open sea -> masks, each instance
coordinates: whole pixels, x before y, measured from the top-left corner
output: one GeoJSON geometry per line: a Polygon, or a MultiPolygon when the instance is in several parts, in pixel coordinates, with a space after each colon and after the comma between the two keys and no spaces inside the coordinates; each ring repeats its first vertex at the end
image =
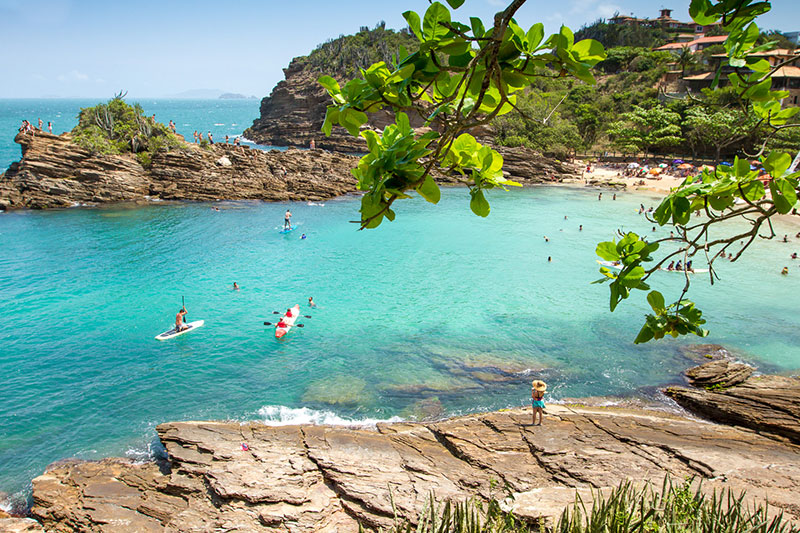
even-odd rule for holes
{"type": "MultiPolygon", "coordinates": [[[[446,189],[437,207],[418,199],[397,202],[397,220],[370,231],[356,232],[358,198],[347,197],[318,204],[244,202],[195,203],[0,214],[0,489],[16,501],[25,501],[32,479],[51,462],[68,457],[89,459],[124,455],[145,460],[157,451],[154,426],[165,421],[197,419],[259,420],[274,423],[320,422],[343,423],[453,415],[527,404],[531,379],[541,377],[550,384],[547,400],[592,396],[658,396],[657,387],[682,381],[681,372],[693,363],[679,351],[687,343],[720,343],[766,372],[800,370],[800,333],[795,295],[800,292],[800,262],[788,258],[800,248],[796,227],[779,221],[778,232],[790,234],[791,242],[759,241],[741,261],[719,265],[720,280],[712,288],[706,276],[695,275],[691,296],[706,313],[709,338],[673,339],[637,346],[632,343],[648,307],[643,292],[608,313],[608,286],[589,284],[599,278],[595,243],[612,238],[617,227],[664,236],[636,212],[640,202],[653,206],[657,199],[627,192],[597,200],[597,191],[560,187],[539,187],[490,194],[492,213],[486,220],[470,214],[465,189],[446,189]],[[281,342],[264,323],[297,302],[308,317],[281,342]],[[205,319],[205,327],[162,343],[153,338],[170,327],[184,297],[189,321],[205,319]],[[288,235],[278,233],[287,206],[299,227],[288,235]],[[307,307],[309,295],[320,307],[307,307]]],[[[173,115],[191,131],[209,119],[238,134],[257,115],[257,101],[171,102],[168,113],[152,108],[159,119],[173,115]]],[[[681,275],[661,273],[650,278],[653,286],[675,297],[684,283],[681,275]]],[[[16,123],[1,106],[0,123],[16,123]]]]}

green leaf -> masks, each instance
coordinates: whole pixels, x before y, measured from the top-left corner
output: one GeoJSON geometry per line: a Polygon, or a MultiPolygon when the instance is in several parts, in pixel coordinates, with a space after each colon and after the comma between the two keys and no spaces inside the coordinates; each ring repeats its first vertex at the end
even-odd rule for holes
{"type": "Polygon", "coordinates": [[[333,78],[330,76],[324,75],[319,77],[317,81],[332,95],[333,94],[340,93],[341,89],[339,83],[333,78]]]}
{"type": "Polygon", "coordinates": [[[339,109],[334,106],[328,106],[327,108],[325,117],[323,125],[321,129],[326,136],[330,136],[332,132],[332,127],[334,122],[338,122],[339,116],[339,109]]]}
{"type": "Polygon", "coordinates": [[[529,29],[526,35],[527,43],[527,51],[530,53],[534,53],[538,48],[541,43],[544,36],[544,27],[542,23],[536,23],[529,29]]]}
{"type": "Polygon", "coordinates": [[[661,312],[666,311],[665,304],[665,300],[663,296],[660,292],[656,291],[652,291],[647,295],[647,300],[653,310],[657,313],[661,312]]]}
{"type": "Polygon", "coordinates": [[[430,203],[436,204],[440,201],[441,193],[439,186],[435,182],[430,174],[429,174],[421,185],[417,187],[417,192],[430,203]]]}
{"type": "Polygon", "coordinates": [[[601,242],[597,245],[596,250],[596,254],[603,259],[607,261],[616,261],[620,259],[619,252],[618,254],[616,243],[609,241],[601,242]]]}
{"type": "Polygon", "coordinates": [[[490,206],[484,195],[483,190],[475,188],[470,190],[471,197],[470,208],[476,215],[483,217],[489,216],[490,206]]]}
{"type": "Polygon", "coordinates": [[[466,0],[446,0],[452,9],[456,9],[460,7],[464,2],[466,0]]]}
{"type": "Polygon", "coordinates": [[[420,16],[416,12],[412,11],[407,11],[402,14],[411,29],[420,41],[425,41],[424,35],[421,28],[420,16]]]}
{"type": "Polygon", "coordinates": [[[792,160],[790,155],[784,152],[771,152],[766,159],[762,158],[762,164],[765,170],[774,178],[781,178],[791,164],[792,160]]]}
{"type": "Polygon", "coordinates": [[[470,23],[472,28],[473,34],[476,38],[482,38],[485,33],[484,26],[480,18],[474,17],[470,17],[470,23]]]}
{"type": "Polygon", "coordinates": [[[634,341],[634,344],[640,344],[645,343],[653,339],[654,335],[653,331],[647,323],[644,324],[634,341]]]}
{"type": "Polygon", "coordinates": [[[772,194],[772,199],[775,206],[779,213],[785,214],[790,212],[797,202],[797,195],[795,189],[790,181],[786,179],[776,178],[769,182],[769,187],[772,194]]]}
{"type": "Polygon", "coordinates": [[[593,65],[600,61],[606,59],[607,55],[603,46],[600,42],[592,39],[584,39],[574,44],[572,51],[578,54],[579,61],[593,65]]]}
{"type": "Polygon", "coordinates": [[[426,41],[437,40],[448,35],[451,30],[441,25],[441,23],[450,23],[451,19],[449,11],[444,5],[439,2],[434,2],[429,7],[424,16],[422,24],[423,31],[423,35],[426,41]]]}
{"type": "Polygon", "coordinates": [[[691,17],[697,24],[706,25],[714,23],[719,17],[715,14],[708,13],[711,11],[712,7],[710,0],[692,0],[690,4],[689,13],[691,17]]]}

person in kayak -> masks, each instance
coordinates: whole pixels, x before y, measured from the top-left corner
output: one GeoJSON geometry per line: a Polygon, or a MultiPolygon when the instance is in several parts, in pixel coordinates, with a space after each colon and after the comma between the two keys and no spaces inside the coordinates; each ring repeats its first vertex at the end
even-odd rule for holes
{"type": "Polygon", "coordinates": [[[289,209],[286,210],[284,224],[284,229],[291,229],[291,220],[292,215],[289,209]]]}
{"type": "Polygon", "coordinates": [[[286,311],[285,317],[293,317],[292,309],[290,308],[286,311]]]}
{"type": "Polygon", "coordinates": [[[282,317],[276,325],[277,328],[285,328],[288,326],[282,317]]]}
{"type": "Polygon", "coordinates": [[[176,323],[175,328],[176,332],[179,332],[189,328],[184,322],[184,317],[187,313],[187,312],[184,306],[179,311],[176,316],[176,323]]]}

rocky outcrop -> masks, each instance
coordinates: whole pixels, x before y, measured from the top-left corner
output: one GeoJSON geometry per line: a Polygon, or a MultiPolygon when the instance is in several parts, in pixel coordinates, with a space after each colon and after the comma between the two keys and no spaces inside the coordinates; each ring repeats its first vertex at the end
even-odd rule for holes
{"type": "Polygon", "coordinates": [[[50,532],[85,531],[235,531],[356,532],[360,524],[368,528],[389,527],[395,513],[413,520],[433,492],[439,499],[490,498],[495,480],[515,493],[511,508],[528,521],[550,520],[575,499],[576,490],[585,501],[592,499],[590,489],[614,486],[624,480],[660,482],[666,473],[678,478],[694,475],[705,479],[706,491],[726,487],[736,491],[747,490],[748,497],[764,500],[795,519],[800,518],[800,447],[775,441],[748,431],[691,420],[661,412],[548,406],[544,426],[529,426],[530,412],[522,409],[461,417],[434,423],[379,424],[375,429],[311,426],[271,427],[255,423],[209,422],[162,423],[156,430],[169,455],[169,462],[138,464],[115,459],[58,465],[33,481],[34,515],[50,532]]]}
{"type": "Polygon", "coordinates": [[[133,155],[110,155],[93,153],[71,142],[69,135],[56,136],[41,132],[34,134],[19,134],[14,140],[22,146],[23,160],[11,165],[6,173],[0,177],[0,208],[44,208],[115,202],[142,202],[155,199],[168,200],[230,200],[251,199],[280,201],[285,200],[322,200],[355,191],[355,180],[350,171],[358,161],[354,157],[317,150],[262,151],[218,143],[202,149],[199,145],[185,144],[183,149],[156,153],[149,168],[144,168],[133,155]]]}
{"type": "MultiPolygon", "coordinates": [[[[68,134],[57,136],[38,131],[35,135],[19,134],[14,140],[22,146],[23,158],[0,176],[0,209],[71,207],[116,202],[143,202],[155,200],[266,200],[275,201],[298,200],[322,200],[356,191],[356,182],[350,171],[357,165],[358,157],[320,149],[310,150],[264,151],[218,143],[204,148],[187,142],[182,149],[156,153],[147,169],[132,154],[114,155],[94,153],[72,142],[68,134]]],[[[574,165],[539,158],[535,152],[524,149],[503,149],[507,175],[524,184],[554,181],[574,170],[574,165]]],[[[441,184],[458,183],[455,177],[439,177],[441,184]]]]}
{"type": "Polygon", "coordinates": [[[686,409],[715,421],[749,428],[762,433],[783,437],[800,444],[800,378],[774,375],[762,376],[751,376],[753,368],[742,364],[723,360],[710,362],[688,370],[687,375],[695,386],[701,388],[671,387],[663,391],[686,409]]]}

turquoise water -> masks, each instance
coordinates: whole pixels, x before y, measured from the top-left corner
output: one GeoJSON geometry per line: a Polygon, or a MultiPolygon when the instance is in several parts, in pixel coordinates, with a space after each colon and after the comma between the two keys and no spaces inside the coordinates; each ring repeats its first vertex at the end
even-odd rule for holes
{"type": "MultiPolygon", "coordinates": [[[[588,284],[599,277],[594,243],[612,237],[615,228],[651,230],[635,211],[643,196],[622,194],[617,201],[597,201],[596,192],[562,188],[531,188],[492,196],[492,215],[485,220],[470,214],[465,190],[446,190],[438,207],[417,200],[401,202],[397,220],[375,231],[355,232],[356,198],[345,198],[318,204],[219,203],[220,213],[205,203],[0,214],[0,491],[19,494],[48,463],[66,457],[96,458],[118,454],[147,458],[158,422],[190,419],[269,420],[273,422],[366,420],[470,412],[525,404],[532,375],[550,382],[549,399],[598,395],[655,394],[656,386],[676,381],[687,364],[674,340],[640,346],[631,344],[647,306],[641,297],[609,315],[607,286],[588,284]],[[280,343],[262,322],[297,302],[312,317],[280,343]],[[190,320],[205,319],[205,327],[163,343],[152,337],[170,327],[184,295],[190,320]],[[285,208],[291,207],[299,229],[287,235],[277,233],[285,208]],[[305,306],[309,295],[321,306],[316,310],[305,306]]],[[[692,295],[709,316],[712,336],[699,342],[721,342],[767,370],[800,369],[800,335],[795,318],[800,268],[787,257],[800,246],[766,241],[740,262],[720,266],[721,281],[713,287],[698,275],[692,295]],[[789,277],[778,274],[784,263],[793,268],[789,277]]],[[[682,276],[664,273],[653,278],[654,285],[675,295],[682,285],[682,276]]]]}
{"type": "MultiPolygon", "coordinates": [[[[177,132],[191,141],[194,130],[200,131],[206,136],[207,132],[211,131],[216,142],[224,142],[225,135],[233,136],[241,134],[259,114],[260,100],[232,100],[128,99],[130,103],[139,102],[147,115],[155,114],[158,121],[167,124],[171,120],[175,121],[177,132]]],[[[38,119],[42,118],[46,130],[48,121],[53,122],[53,134],[59,134],[72,129],[77,123],[77,116],[81,108],[95,105],[101,100],[93,99],[0,99],[0,173],[4,172],[9,164],[20,159],[21,155],[20,148],[13,140],[23,120],[28,119],[34,126],[38,126],[38,119]]]]}

